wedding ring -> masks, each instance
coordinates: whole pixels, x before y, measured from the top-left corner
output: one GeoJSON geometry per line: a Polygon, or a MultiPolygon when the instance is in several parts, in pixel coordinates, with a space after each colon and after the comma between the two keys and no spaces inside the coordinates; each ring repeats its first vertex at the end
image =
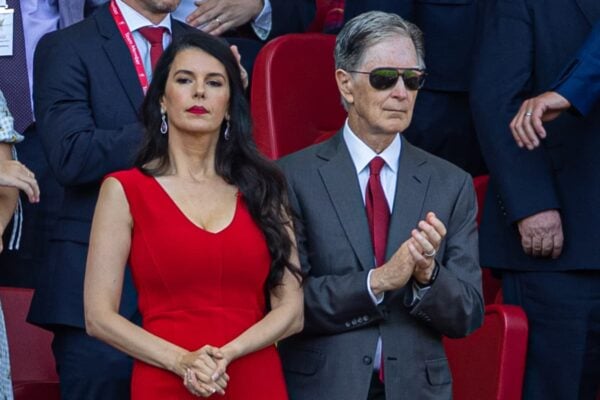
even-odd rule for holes
{"type": "Polygon", "coordinates": [[[525,116],[527,117],[531,117],[532,115],[532,110],[528,110],[527,112],[526,110],[525,116]]]}
{"type": "Polygon", "coordinates": [[[423,253],[423,256],[429,258],[430,258],[434,257],[437,253],[437,252],[434,247],[431,252],[423,253]]]}
{"type": "Polygon", "coordinates": [[[218,18],[220,17],[217,17],[213,20],[219,25],[223,24],[222,23],[220,19],[218,18]]]}

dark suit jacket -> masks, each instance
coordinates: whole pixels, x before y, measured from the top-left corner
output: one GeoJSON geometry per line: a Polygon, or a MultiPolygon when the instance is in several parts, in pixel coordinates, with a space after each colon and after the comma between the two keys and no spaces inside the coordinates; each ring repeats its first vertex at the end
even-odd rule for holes
{"type": "Polygon", "coordinates": [[[571,61],[555,86],[555,90],[569,100],[573,107],[582,114],[587,115],[597,103],[600,98],[600,21],[594,27],[588,38],[575,59],[571,61]]]}
{"type": "Polygon", "coordinates": [[[476,33],[477,10],[478,0],[352,0],[346,1],[345,12],[345,21],[363,12],[374,10],[378,10],[395,13],[417,25],[424,32],[425,46],[425,59],[428,75],[425,82],[425,89],[440,91],[467,92],[469,87],[469,80],[471,69],[471,55],[476,33]]]}
{"type": "Polygon", "coordinates": [[[517,148],[509,129],[509,123],[524,100],[548,90],[565,65],[574,57],[595,23],[600,20],[600,2],[594,0],[545,1],[531,0],[495,0],[490,6],[484,22],[484,30],[476,57],[471,103],[481,145],[491,176],[480,232],[482,265],[519,270],[560,271],[573,269],[600,268],[600,253],[596,250],[600,239],[600,214],[597,210],[600,199],[600,182],[598,150],[600,146],[600,107],[596,106],[585,119],[565,112],[556,120],[546,125],[548,137],[536,151],[517,148]],[[523,253],[516,224],[521,219],[549,209],[560,209],[566,244],[558,260],[531,258],[523,253]]]}
{"type": "Polygon", "coordinates": [[[463,337],[481,325],[483,317],[480,269],[477,259],[476,202],[470,176],[449,163],[416,148],[403,139],[398,178],[387,248],[388,259],[409,236],[410,232],[429,209],[435,212],[448,228],[448,234],[436,259],[440,266],[438,277],[430,290],[415,307],[406,304],[412,297],[412,282],[400,290],[386,293],[382,304],[375,306],[367,291],[367,274],[373,266],[374,260],[366,214],[354,166],[341,133],[327,141],[286,157],[280,161],[289,183],[291,203],[300,220],[297,236],[302,268],[308,275],[305,282],[305,327],[302,333],[284,341],[279,347],[291,399],[327,399],[366,400],[373,369],[373,358],[378,337],[382,337],[385,366],[387,399],[449,399],[451,395],[451,378],[441,336],[463,337]]]}
{"type": "Polygon", "coordinates": [[[272,27],[268,40],[283,34],[305,32],[308,27],[314,18],[316,9],[315,0],[271,0],[272,14],[272,27]]]}
{"type": "MultiPolygon", "coordinates": [[[[91,17],[68,28],[46,35],[40,42],[36,50],[34,73],[35,81],[34,96],[36,120],[43,147],[53,173],[64,187],[65,194],[53,240],[49,266],[36,290],[29,316],[31,321],[41,324],[64,324],[79,327],[84,327],[83,308],[83,281],[91,222],[102,178],[108,173],[131,167],[142,137],[142,129],[138,121],[138,110],[144,97],[129,52],[105,4],[91,17]]],[[[129,318],[136,309],[136,296],[129,274],[127,274],[122,297],[121,312],[129,318]]],[[[171,27],[175,38],[191,28],[174,20],[171,27]]]]}

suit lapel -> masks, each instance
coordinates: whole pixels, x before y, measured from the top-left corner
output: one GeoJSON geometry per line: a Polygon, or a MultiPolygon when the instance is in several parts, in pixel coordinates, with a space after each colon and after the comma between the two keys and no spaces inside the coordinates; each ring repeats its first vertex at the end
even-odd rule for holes
{"type": "Polygon", "coordinates": [[[576,0],[576,2],[588,21],[593,26],[596,22],[600,20],[600,1],[596,0],[576,0]]]}
{"type": "Polygon", "coordinates": [[[430,178],[427,168],[424,168],[426,161],[416,149],[402,137],[402,146],[393,211],[391,216],[386,255],[386,259],[389,259],[403,242],[409,238],[411,230],[416,227],[419,220],[423,218],[423,208],[430,178]]]}
{"type": "Polygon", "coordinates": [[[99,32],[105,39],[103,46],[105,52],[115,71],[115,74],[121,83],[134,109],[138,110],[143,100],[144,95],[128,48],[120,34],[107,6],[105,6],[94,14],[98,27],[99,32]]]}
{"type": "Polygon", "coordinates": [[[374,263],[374,258],[366,214],[357,177],[355,172],[355,168],[343,139],[341,131],[328,142],[328,145],[319,152],[318,156],[329,161],[318,169],[338,218],[355,253],[363,269],[370,269],[374,263]]]}

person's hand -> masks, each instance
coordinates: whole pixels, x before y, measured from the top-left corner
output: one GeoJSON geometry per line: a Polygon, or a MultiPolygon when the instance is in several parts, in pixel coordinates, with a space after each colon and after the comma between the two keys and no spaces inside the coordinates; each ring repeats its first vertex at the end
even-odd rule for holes
{"type": "Polygon", "coordinates": [[[40,190],[37,182],[34,173],[18,161],[12,160],[2,160],[0,163],[0,186],[7,186],[19,189],[25,192],[30,202],[35,203],[39,202],[40,194],[40,190]]]}
{"type": "Polygon", "coordinates": [[[237,62],[240,69],[240,75],[243,85],[244,89],[247,89],[249,83],[248,74],[245,68],[242,66],[241,61],[241,55],[236,45],[231,45],[230,48],[237,62]]]}
{"type": "Polygon", "coordinates": [[[567,110],[571,105],[569,101],[556,92],[550,91],[525,101],[509,125],[517,145],[532,150],[540,145],[540,139],[546,138],[546,132],[543,126],[543,122],[548,122],[558,117],[562,111],[567,110]]]}
{"type": "Polygon", "coordinates": [[[428,212],[425,219],[418,223],[418,229],[413,229],[411,233],[411,238],[408,242],[408,248],[415,264],[413,278],[420,284],[425,285],[429,283],[435,267],[435,256],[439,250],[442,241],[446,235],[447,231],[445,226],[436,216],[433,212],[428,212]]]}
{"type": "Polygon", "coordinates": [[[210,34],[218,36],[229,30],[245,24],[256,16],[261,12],[264,5],[262,0],[195,0],[196,9],[186,17],[186,22],[192,26],[197,27],[210,34]]]}
{"type": "Polygon", "coordinates": [[[523,219],[518,222],[518,227],[521,238],[522,248],[526,254],[535,257],[551,257],[555,259],[559,257],[562,251],[564,240],[560,213],[556,210],[547,210],[523,219]]]}
{"type": "Polygon", "coordinates": [[[198,350],[184,354],[179,361],[181,368],[184,372],[183,377],[184,386],[193,394],[198,396],[207,397],[215,393],[224,394],[229,378],[225,371],[227,364],[222,362],[223,354],[217,347],[206,345],[198,350]]]}
{"type": "Polygon", "coordinates": [[[377,268],[375,268],[371,274],[369,283],[371,287],[373,294],[377,296],[385,291],[398,289],[406,285],[413,273],[415,266],[414,260],[408,247],[411,238],[404,242],[386,263],[377,268]]]}

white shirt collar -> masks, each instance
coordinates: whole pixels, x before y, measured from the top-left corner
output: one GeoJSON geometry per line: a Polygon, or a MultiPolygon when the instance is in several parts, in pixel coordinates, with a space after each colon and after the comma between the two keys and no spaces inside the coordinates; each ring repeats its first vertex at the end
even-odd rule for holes
{"type": "Polygon", "coordinates": [[[133,32],[140,28],[147,26],[162,27],[166,28],[171,33],[171,19],[169,14],[157,25],[155,25],[145,17],[137,11],[125,3],[121,0],[116,0],[116,2],[130,31],[133,32]]]}
{"type": "Polygon", "coordinates": [[[399,161],[401,150],[401,142],[400,135],[396,134],[395,138],[385,150],[378,154],[362,141],[351,129],[348,124],[348,120],[346,120],[343,130],[343,137],[349,151],[352,160],[355,166],[357,175],[358,174],[365,169],[373,158],[377,156],[382,157],[387,165],[395,175],[398,169],[399,161]]]}

